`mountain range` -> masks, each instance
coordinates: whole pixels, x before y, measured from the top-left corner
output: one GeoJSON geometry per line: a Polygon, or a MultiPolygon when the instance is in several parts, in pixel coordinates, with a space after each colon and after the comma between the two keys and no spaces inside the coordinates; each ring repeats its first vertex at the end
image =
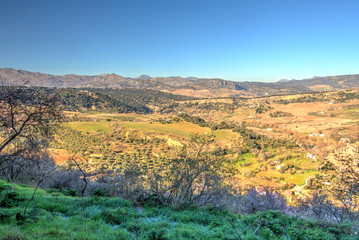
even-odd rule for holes
{"type": "Polygon", "coordinates": [[[277,82],[237,82],[214,78],[199,78],[191,77],[185,78],[176,76],[172,77],[151,77],[147,75],[142,75],[136,78],[125,77],[115,74],[103,74],[91,76],[70,74],[64,75],[53,75],[36,72],[6,68],[0,68],[0,80],[7,80],[25,82],[30,85],[46,87],[67,88],[116,88],[123,89],[127,88],[148,89],[157,90],[170,93],[195,97],[224,97],[235,96],[240,97],[273,95],[280,94],[288,94],[319,91],[339,90],[359,87],[359,74],[353,75],[348,75],[321,77],[314,77],[309,79],[297,80],[281,80],[277,82]]]}

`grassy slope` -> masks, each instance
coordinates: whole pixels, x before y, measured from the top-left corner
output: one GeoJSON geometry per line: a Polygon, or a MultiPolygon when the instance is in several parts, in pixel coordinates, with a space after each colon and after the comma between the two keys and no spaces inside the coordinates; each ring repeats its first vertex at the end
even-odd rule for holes
{"type": "MultiPolygon", "coordinates": [[[[29,218],[22,224],[17,224],[15,214],[23,210],[27,201],[31,196],[33,189],[25,186],[15,185],[15,192],[19,193],[19,198],[24,199],[11,208],[0,208],[0,239],[84,239],[84,223],[83,212],[81,207],[83,202],[87,204],[88,227],[89,239],[216,239],[239,239],[233,228],[240,234],[242,239],[355,239],[349,236],[350,230],[348,225],[337,225],[314,222],[284,215],[278,212],[269,211],[246,216],[234,215],[227,212],[208,208],[204,209],[191,208],[191,209],[178,210],[168,207],[156,207],[146,206],[139,211],[129,202],[119,198],[95,197],[82,198],[65,196],[57,191],[50,194],[40,189],[31,203],[28,211],[33,217],[29,218]],[[256,235],[253,234],[258,227],[256,235]]],[[[0,201],[1,202],[10,184],[0,180],[0,187],[2,191],[0,201]]]]}

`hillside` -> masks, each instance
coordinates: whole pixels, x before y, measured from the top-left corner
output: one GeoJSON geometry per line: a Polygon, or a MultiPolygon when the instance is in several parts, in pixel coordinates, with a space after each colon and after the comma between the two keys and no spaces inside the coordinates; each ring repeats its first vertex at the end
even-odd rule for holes
{"type": "Polygon", "coordinates": [[[162,91],[175,94],[196,97],[220,97],[237,96],[241,97],[260,96],[283,94],[289,94],[306,92],[336,90],[359,87],[359,75],[348,75],[329,77],[316,77],[309,79],[273,82],[269,83],[259,82],[236,82],[219,79],[206,79],[174,77],[159,77],[141,76],[137,78],[131,78],[125,77],[115,74],[104,74],[92,76],[68,74],[69,75],[53,75],[5,68],[0,69],[0,80],[13,80],[27,83],[35,86],[65,88],[69,87],[76,88],[117,88],[122,89],[126,88],[149,89],[162,91]]]}
{"type": "MultiPolygon", "coordinates": [[[[31,91],[38,92],[36,99],[54,94],[58,96],[61,110],[65,110],[63,122],[57,123],[53,133],[46,143],[43,158],[34,153],[33,157],[10,155],[12,148],[1,154],[0,177],[8,182],[0,180],[0,239],[84,239],[86,221],[89,239],[339,239],[357,239],[356,226],[358,219],[357,197],[349,210],[332,196],[323,195],[329,182],[336,178],[321,179],[324,160],[335,159],[338,165],[342,160],[335,158],[335,153],[346,152],[344,146],[351,144],[355,156],[359,138],[359,89],[249,98],[228,98],[202,99],[180,96],[149,89],[67,88],[21,87],[24,93],[31,91]],[[12,189],[13,183],[41,186],[25,212],[26,206],[33,193],[33,188],[23,185],[17,185],[12,189]],[[88,184],[84,191],[84,178],[88,184]]],[[[328,168],[325,176],[334,176],[336,169],[328,168]]],[[[22,137],[15,147],[21,146],[25,141],[22,137]]],[[[4,120],[9,118],[1,111],[4,120]]],[[[3,87],[4,93],[11,88],[3,87]]],[[[5,111],[6,101],[2,100],[5,111]]],[[[33,110],[33,104],[27,110],[33,110]]]]}
{"type": "Polygon", "coordinates": [[[196,98],[167,93],[159,91],[147,89],[120,89],[98,88],[57,88],[33,87],[28,89],[28,91],[40,90],[47,94],[53,94],[57,96],[59,106],[60,104],[62,110],[69,111],[85,112],[88,111],[98,111],[110,113],[138,113],[147,114],[156,111],[164,105],[172,104],[177,101],[192,100],[196,98]]]}
{"type": "Polygon", "coordinates": [[[22,213],[28,201],[33,193],[34,189],[25,185],[15,185],[14,192],[9,192],[10,184],[0,179],[0,240],[16,239],[20,240],[43,239],[85,239],[85,221],[84,212],[86,212],[87,234],[89,239],[125,240],[138,239],[144,240],[157,239],[165,240],[174,239],[275,239],[310,239],[314,240],[355,239],[354,233],[349,224],[320,223],[289,216],[276,211],[261,212],[250,215],[245,215],[232,214],[219,208],[199,208],[177,209],[167,206],[153,206],[149,204],[142,207],[136,207],[130,202],[120,198],[114,198],[95,196],[81,198],[72,196],[74,192],[68,191],[61,192],[54,189],[39,189],[29,205],[28,214],[25,218],[22,213]]]}
{"type": "Polygon", "coordinates": [[[154,164],[169,156],[173,145],[184,143],[195,133],[212,133],[216,136],[214,144],[222,150],[220,155],[236,161],[235,165],[239,171],[236,177],[235,188],[242,190],[250,189],[255,186],[270,187],[284,194],[289,193],[291,189],[305,184],[305,180],[309,177],[314,177],[318,172],[318,168],[325,156],[344,141],[357,142],[359,138],[357,129],[358,123],[358,104],[359,94],[358,90],[346,90],[336,92],[314,93],[246,99],[199,99],[165,103],[150,114],[105,112],[67,112],[68,120],[64,128],[58,134],[63,143],[54,143],[52,152],[56,160],[60,162],[65,161],[71,149],[75,144],[79,144],[85,148],[83,155],[93,163],[98,165],[105,162],[111,165],[136,159],[141,162],[154,164]],[[106,148],[102,144],[107,144],[112,147],[106,148]],[[307,156],[316,156],[314,160],[307,156]],[[91,153],[85,150],[91,148],[91,153]],[[313,149],[314,144],[319,147],[313,149]]]}

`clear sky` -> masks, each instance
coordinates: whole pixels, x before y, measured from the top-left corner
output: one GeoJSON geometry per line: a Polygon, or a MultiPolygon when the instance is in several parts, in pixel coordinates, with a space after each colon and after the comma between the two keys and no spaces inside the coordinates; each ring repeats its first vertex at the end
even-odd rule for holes
{"type": "Polygon", "coordinates": [[[283,78],[290,79],[298,79],[319,76],[350,74],[359,74],[359,0],[353,0],[260,0],[161,0],[119,0],[115,1],[45,0],[0,0],[0,67],[7,67],[53,74],[66,74],[70,73],[91,75],[105,73],[114,73],[128,77],[135,77],[142,74],[153,76],[214,77],[238,81],[276,81],[283,78]]]}

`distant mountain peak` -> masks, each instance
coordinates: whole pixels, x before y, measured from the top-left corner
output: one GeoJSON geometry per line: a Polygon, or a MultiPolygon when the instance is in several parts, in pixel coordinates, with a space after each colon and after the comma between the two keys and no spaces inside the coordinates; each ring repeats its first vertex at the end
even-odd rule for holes
{"type": "Polygon", "coordinates": [[[199,79],[196,77],[191,76],[186,78],[186,79],[190,81],[195,81],[199,79]]]}
{"type": "Polygon", "coordinates": [[[280,79],[278,82],[280,83],[289,82],[291,80],[285,79],[280,79]]]}
{"type": "Polygon", "coordinates": [[[139,75],[141,76],[137,77],[137,79],[145,80],[150,79],[151,79],[153,78],[148,75],[139,75]]]}

